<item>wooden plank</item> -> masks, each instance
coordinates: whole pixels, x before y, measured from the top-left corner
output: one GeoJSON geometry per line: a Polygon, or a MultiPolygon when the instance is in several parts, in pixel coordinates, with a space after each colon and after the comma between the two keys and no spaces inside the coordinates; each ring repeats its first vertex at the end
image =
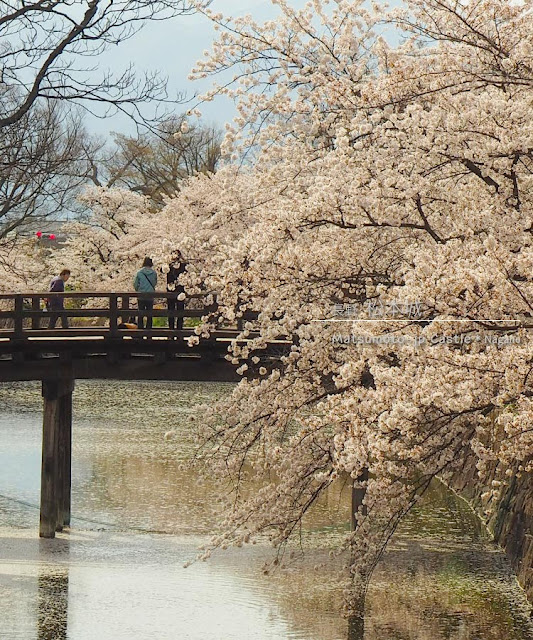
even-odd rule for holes
{"type": "MultiPolygon", "coordinates": [[[[0,294],[0,300],[12,300],[19,294],[22,298],[30,300],[36,297],[54,297],[61,296],[65,298],[75,298],[79,299],[88,298],[109,298],[110,294],[115,294],[119,296],[128,296],[135,299],[139,296],[138,292],[76,292],[69,291],[65,292],[36,292],[6,293],[0,294]]],[[[147,297],[158,298],[163,300],[169,297],[176,297],[181,295],[177,292],[155,291],[157,292],[143,292],[143,297],[147,297]]],[[[214,293],[202,293],[200,294],[187,294],[187,299],[203,299],[214,293]]]]}
{"type": "MultiPolygon", "coordinates": [[[[23,310],[22,317],[33,318],[46,318],[52,315],[74,317],[86,317],[88,318],[97,317],[109,319],[112,312],[108,309],[92,309],[69,309],[53,311],[45,311],[23,310]]],[[[189,309],[182,311],[170,311],[166,309],[156,309],[152,311],[143,312],[143,315],[154,317],[182,317],[199,318],[208,314],[208,310],[204,309],[189,309]]],[[[10,318],[14,318],[14,312],[5,311],[0,313],[0,317],[10,318]]],[[[137,309],[129,309],[137,316],[137,309]]]]}
{"type": "MultiPolygon", "coordinates": [[[[172,330],[159,330],[151,334],[152,340],[143,340],[142,335],[149,335],[148,331],[137,331],[123,337],[113,338],[73,330],[69,336],[55,336],[45,335],[18,342],[13,342],[0,339],[0,364],[4,371],[13,366],[15,357],[19,358],[20,366],[24,363],[29,367],[43,360],[48,361],[55,355],[64,357],[73,362],[94,357],[128,357],[132,354],[141,353],[151,356],[161,352],[186,356],[212,356],[223,357],[228,354],[228,349],[233,341],[233,337],[221,338],[215,336],[209,340],[203,340],[197,345],[189,347],[186,340],[189,333],[171,340],[172,330]]],[[[266,347],[256,352],[260,359],[269,358],[279,359],[290,351],[291,342],[283,342],[269,343],[266,347]]],[[[245,340],[237,343],[245,345],[245,340]]]]}
{"type": "Polygon", "coordinates": [[[86,318],[100,317],[106,319],[110,317],[110,313],[109,309],[96,309],[93,308],[89,309],[69,309],[49,311],[42,310],[42,311],[25,310],[23,313],[24,317],[33,318],[46,318],[52,315],[72,317],[88,317],[86,318]]]}
{"type": "MultiPolygon", "coordinates": [[[[60,335],[42,330],[23,342],[14,342],[0,339],[0,359],[10,359],[15,354],[23,353],[29,362],[40,359],[47,353],[69,353],[73,359],[89,356],[93,354],[118,352],[122,354],[142,349],[145,353],[152,354],[162,351],[175,353],[202,354],[207,351],[224,355],[228,352],[228,348],[235,338],[235,334],[225,335],[214,334],[209,340],[201,339],[198,345],[189,347],[186,341],[188,337],[195,334],[185,331],[175,332],[178,339],[172,340],[173,332],[167,329],[155,330],[151,333],[145,330],[127,331],[119,331],[120,335],[113,339],[109,335],[93,329],[80,331],[74,330],[66,330],[60,335]],[[142,341],[142,335],[151,335],[153,339],[149,341],[142,341]]],[[[272,341],[264,348],[256,352],[261,357],[269,354],[280,356],[287,353],[291,345],[290,341],[272,341]]],[[[238,344],[246,345],[246,340],[238,340],[238,344]]]]}
{"type": "MultiPolygon", "coordinates": [[[[202,357],[178,357],[157,363],[153,357],[132,355],[121,359],[115,364],[110,363],[105,356],[75,359],[72,363],[72,374],[76,379],[109,380],[150,380],[220,382],[238,382],[242,377],[237,375],[235,366],[221,358],[207,362],[202,357]]],[[[52,379],[60,363],[59,358],[52,358],[14,366],[12,362],[0,360],[0,382],[40,380],[52,379]]]]}
{"type": "Polygon", "coordinates": [[[29,332],[26,336],[30,338],[30,344],[38,344],[37,340],[32,342],[31,338],[43,337],[56,338],[58,343],[63,342],[70,337],[77,337],[81,336],[86,337],[104,337],[109,335],[109,331],[107,327],[88,327],[86,328],[50,329],[42,329],[29,332]]]}
{"type": "MultiPolygon", "coordinates": [[[[42,337],[44,338],[57,339],[58,344],[66,342],[69,338],[82,337],[98,337],[111,339],[115,338],[119,340],[124,336],[139,337],[146,335],[162,337],[168,337],[175,334],[171,330],[163,328],[161,329],[143,330],[133,329],[135,330],[121,329],[117,330],[116,336],[112,336],[108,327],[78,327],[66,329],[40,329],[27,334],[30,339],[42,337]]],[[[193,330],[185,330],[184,334],[187,336],[194,335],[193,330]]],[[[30,340],[31,344],[35,343],[30,340]]]]}

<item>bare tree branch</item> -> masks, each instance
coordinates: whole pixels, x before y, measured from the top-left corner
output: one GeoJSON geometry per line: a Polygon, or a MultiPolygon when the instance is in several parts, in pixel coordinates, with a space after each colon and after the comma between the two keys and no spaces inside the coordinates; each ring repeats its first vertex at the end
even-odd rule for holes
{"type": "Polygon", "coordinates": [[[112,45],[117,45],[131,37],[149,21],[161,20],[194,12],[193,3],[188,0],[113,0],[84,0],[74,3],[64,0],[39,0],[35,2],[0,1],[0,90],[4,86],[17,89],[17,102],[0,105],[0,129],[14,125],[27,114],[34,104],[41,99],[66,101],[76,103],[91,111],[97,102],[127,114],[140,124],[147,122],[138,109],[138,105],[158,101],[176,104],[180,99],[170,100],[166,92],[166,80],[155,74],[147,74],[142,78],[137,78],[130,67],[117,76],[108,71],[98,71],[93,60],[112,45]],[[91,57],[93,68],[76,68],[76,61],[91,57]]]}

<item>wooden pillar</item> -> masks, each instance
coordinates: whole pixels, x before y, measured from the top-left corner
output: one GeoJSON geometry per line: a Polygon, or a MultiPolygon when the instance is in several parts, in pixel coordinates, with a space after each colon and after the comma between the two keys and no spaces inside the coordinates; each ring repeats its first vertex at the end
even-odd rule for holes
{"type": "Polygon", "coordinates": [[[42,384],[43,406],[43,423],[40,522],[39,536],[46,538],[54,538],[56,529],[61,530],[66,520],[70,521],[71,448],[71,424],[72,410],[71,406],[74,383],[72,379],[44,380],[42,384]]]}
{"type": "Polygon", "coordinates": [[[32,313],[33,313],[32,317],[31,326],[32,330],[36,330],[40,329],[40,321],[39,314],[41,310],[40,307],[40,297],[38,296],[32,298],[32,313]]]}
{"type": "Polygon", "coordinates": [[[16,295],[14,298],[14,336],[17,340],[23,338],[23,323],[24,301],[22,295],[16,295]]]}
{"type": "MultiPolygon", "coordinates": [[[[360,508],[363,507],[363,514],[366,511],[364,506],[362,507],[364,498],[366,493],[366,487],[360,488],[356,488],[352,485],[351,506],[351,530],[355,531],[357,526],[356,515],[360,508]]],[[[357,483],[368,481],[368,468],[365,468],[357,480],[357,483]]]]}
{"type": "Polygon", "coordinates": [[[130,321],[129,308],[130,310],[130,300],[129,296],[124,296],[124,294],[121,298],[121,305],[120,309],[121,313],[121,323],[129,323],[130,321]]]}
{"type": "Polygon", "coordinates": [[[72,449],[72,391],[58,398],[59,406],[59,430],[58,453],[58,480],[59,490],[58,513],[58,523],[55,530],[61,531],[64,526],[70,526],[71,510],[71,471],[72,449]]]}
{"type": "Polygon", "coordinates": [[[116,337],[118,330],[118,298],[117,294],[110,294],[109,303],[109,330],[112,337],[116,337]]]}

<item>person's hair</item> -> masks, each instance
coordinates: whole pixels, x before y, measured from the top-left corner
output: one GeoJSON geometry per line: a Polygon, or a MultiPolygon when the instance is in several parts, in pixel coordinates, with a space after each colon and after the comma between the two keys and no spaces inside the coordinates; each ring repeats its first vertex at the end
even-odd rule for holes
{"type": "Polygon", "coordinates": [[[142,267],[151,267],[153,266],[153,262],[151,258],[149,257],[145,257],[142,267]]]}
{"type": "Polygon", "coordinates": [[[61,276],[66,275],[70,275],[71,273],[72,272],[68,269],[63,269],[60,273],[59,275],[61,276]]]}

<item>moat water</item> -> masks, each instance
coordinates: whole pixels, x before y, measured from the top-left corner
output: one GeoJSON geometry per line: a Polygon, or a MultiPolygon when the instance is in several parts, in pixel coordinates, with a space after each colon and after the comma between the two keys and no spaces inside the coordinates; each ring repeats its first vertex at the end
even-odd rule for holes
{"type": "Polygon", "coordinates": [[[496,547],[467,505],[442,485],[435,485],[424,501],[404,522],[372,579],[365,609],[364,628],[350,628],[340,614],[343,589],[328,551],[348,528],[349,494],[340,487],[332,487],[305,521],[305,557],[300,561],[267,577],[260,569],[273,550],[262,544],[217,553],[207,562],[197,562],[185,569],[183,564],[196,557],[199,545],[208,539],[219,517],[215,487],[183,470],[182,464],[194,448],[188,420],[199,404],[230,392],[228,384],[78,382],[74,395],[72,529],[51,541],[38,539],[41,438],[41,401],[39,384],[27,383],[0,386],[0,639],[13,640],[533,640],[529,606],[502,552],[496,547]]]}

